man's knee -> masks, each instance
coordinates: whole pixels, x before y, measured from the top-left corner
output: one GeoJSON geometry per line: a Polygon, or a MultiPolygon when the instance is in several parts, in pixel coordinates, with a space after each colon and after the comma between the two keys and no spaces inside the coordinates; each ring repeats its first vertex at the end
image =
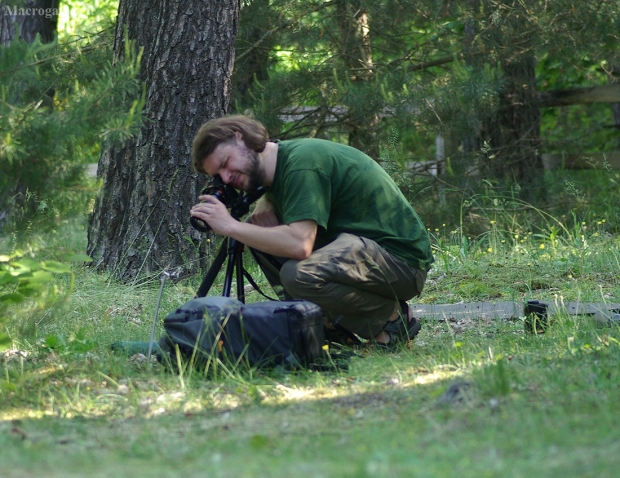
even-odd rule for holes
{"type": "Polygon", "coordinates": [[[282,267],[280,271],[280,279],[283,286],[290,295],[296,298],[305,298],[308,292],[316,290],[319,286],[317,280],[312,280],[312,274],[309,274],[307,268],[307,261],[289,260],[282,267]]]}
{"type": "Polygon", "coordinates": [[[280,271],[280,280],[283,286],[288,293],[294,297],[300,297],[298,283],[299,285],[298,269],[298,265],[300,261],[296,260],[290,260],[284,263],[280,271]]]}

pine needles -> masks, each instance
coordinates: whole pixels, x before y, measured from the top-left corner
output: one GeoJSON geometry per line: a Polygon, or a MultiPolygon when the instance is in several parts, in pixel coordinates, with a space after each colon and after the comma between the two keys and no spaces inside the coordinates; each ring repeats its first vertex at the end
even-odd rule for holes
{"type": "Polygon", "coordinates": [[[140,55],[128,41],[124,62],[112,63],[111,40],[109,33],[103,32],[91,37],[89,42],[65,44],[54,43],[42,44],[38,38],[31,43],[15,39],[9,46],[0,49],[0,205],[0,231],[15,232],[22,236],[32,229],[48,229],[53,227],[61,217],[85,211],[96,192],[95,184],[86,178],[85,164],[97,162],[102,141],[122,142],[137,131],[140,125],[144,93],[136,78],[139,70],[140,55]]]}

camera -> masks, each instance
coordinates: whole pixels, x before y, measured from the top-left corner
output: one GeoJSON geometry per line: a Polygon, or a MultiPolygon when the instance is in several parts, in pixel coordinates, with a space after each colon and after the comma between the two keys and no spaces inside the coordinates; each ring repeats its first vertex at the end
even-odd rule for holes
{"type": "MultiPolygon", "coordinates": [[[[215,197],[226,206],[230,210],[231,216],[238,220],[244,215],[248,213],[251,204],[260,198],[267,191],[262,186],[248,193],[240,193],[231,186],[224,183],[220,176],[216,175],[208,182],[206,186],[201,192],[202,195],[211,195],[215,197]]],[[[204,221],[193,216],[190,216],[190,223],[194,228],[200,232],[206,233],[211,231],[210,226],[204,221]]]]}
{"type": "MultiPolygon", "coordinates": [[[[233,187],[224,183],[219,175],[215,175],[206,185],[201,192],[201,195],[210,195],[215,197],[228,208],[232,207],[240,195],[233,187]]],[[[190,220],[190,224],[197,230],[204,233],[211,231],[210,226],[204,221],[191,215],[190,220]]]]}

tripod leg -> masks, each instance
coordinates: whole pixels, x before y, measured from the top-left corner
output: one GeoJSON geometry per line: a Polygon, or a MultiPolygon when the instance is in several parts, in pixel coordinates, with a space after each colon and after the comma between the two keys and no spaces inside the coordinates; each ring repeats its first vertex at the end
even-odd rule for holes
{"type": "Polygon", "coordinates": [[[233,273],[236,273],[237,297],[241,302],[245,302],[244,278],[245,276],[243,266],[243,255],[244,245],[232,238],[227,238],[221,245],[216,256],[202,282],[196,294],[196,297],[205,297],[209,292],[226,259],[228,259],[226,266],[223,288],[223,296],[229,297],[232,287],[232,283],[233,273]]]}
{"type": "Polygon", "coordinates": [[[245,303],[244,275],[243,262],[243,253],[244,245],[241,243],[237,243],[236,246],[235,265],[235,269],[237,285],[237,297],[241,302],[245,303]]]}
{"type": "Polygon", "coordinates": [[[232,287],[232,281],[234,269],[239,260],[243,246],[236,240],[229,237],[227,241],[228,243],[228,260],[227,264],[223,289],[223,296],[229,297],[232,287]]]}
{"type": "Polygon", "coordinates": [[[218,251],[216,256],[208,270],[196,294],[196,297],[205,297],[209,292],[223,264],[226,259],[228,247],[227,241],[223,241],[218,251]]]}

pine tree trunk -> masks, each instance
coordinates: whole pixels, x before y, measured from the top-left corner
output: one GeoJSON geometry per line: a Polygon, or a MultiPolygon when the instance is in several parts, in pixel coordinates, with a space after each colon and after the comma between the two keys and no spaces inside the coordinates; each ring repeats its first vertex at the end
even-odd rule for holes
{"type": "Polygon", "coordinates": [[[4,46],[9,45],[16,33],[15,25],[19,34],[19,38],[28,42],[32,42],[35,38],[37,34],[40,34],[42,43],[49,43],[55,39],[57,27],[59,0],[27,0],[20,2],[13,2],[9,5],[4,5],[0,6],[0,45],[4,46]]]}
{"type": "Polygon", "coordinates": [[[487,173],[493,178],[513,180],[523,186],[541,175],[544,170],[541,156],[539,152],[541,146],[540,129],[540,112],[535,77],[535,63],[533,55],[521,55],[517,60],[503,65],[506,84],[500,95],[500,102],[497,116],[487,123],[486,131],[482,134],[482,139],[486,140],[490,149],[486,156],[487,173]]]}
{"type": "MultiPolygon", "coordinates": [[[[614,122],[614,126],[618,131],[620,128],[620,103],[616,102],[611,104],[612,115],[614,122]]],[[[616,141],[616,146],[619,150],[620,148],[620,137],[618,137],[616,141]]]]}
{"type": "Polygon", "coordinates": [[[206,237],[193,230],[189,223],[189,211],[206,179],[193,171],[190,159],[191,142],[200,125],[205,121],[225,114],[230,96],[230,79],[234,58],[234,44],[238,26],[239,0],[120,0],[115,43],[115,56],[121,58],[124,54],[126,29],[128,37],[144,48],[140,75],[146,89],[145,111],[148,120],[137,137],[118,148],[105,147],[99,161],[98,175],[104,183],[89,225],[88,253],[93,257],[95,266],[109,269],[117,278],[128,280],[174,268],[183,272],[194,272],[203,264],[207,248],[206,237]]]}
{"type": "Polygon", "coordinates": [[[466,152],[482,152],[483,156],[478,165],[484,178],[505,181],[509,184],[517,183],[524,191],[521,196],[526,199],[530,199],[529,186],[535,185],[544,171],[540,150],[542,143],[540,136],[540,102],[536,84],[534,46],[531,38],[516,45],[512,36],[516,32],[522,33],[528,29],[527,16],[523,10],[525,4],[516,3],[509,9],[511,13],[502,20],[504,29],[496,26],[481,26],[478,14],[485,18],[497,8],[493,2],[477,0],[466,0],[473,15],[466,21],[464,52],[471,58],[469,62],[479,68],[488,60],[487,55],[474,56],[481,46],[487,51],[498,51],[505,83],[499,97],[498,111],[491,118],[486,118],[476,138],[466,139],[461,143],[466,152]]]}
{"type": "MultiPolygon", "coordinates": [[[[487,141],[490,148],[485,158],[486,173],[489,177],[516,182],[525,190],[538,186],[536,181],[544,171],[540,149],[542,143],[540,137],[540,112],[534,67],[534,55],[523,55],[513,62],[503,65],[506,84],[500,95],[500,103],[496,117],[487,123],[486,130],[481,137],[487,141]]],[[[530,198],[532,194],[526,193],[521,197],[530,198]]]]}
{"type": "MultiPolygon", "coordinates": [[[[340,32],[340,55],[351,79],[353,84],[360,86],[374,79],[372,52],[370,38],[369,17],[360,0],[338,0],[335,2],[336,8],[336,16],[340,32]]],[[[377,136],[380,120],[377,111],[357,111],[349,105],[348,124],[349,136],[348,140],[350,145],[364,152],[372,157],[378,158],[379,150],[377,136]]]]}

